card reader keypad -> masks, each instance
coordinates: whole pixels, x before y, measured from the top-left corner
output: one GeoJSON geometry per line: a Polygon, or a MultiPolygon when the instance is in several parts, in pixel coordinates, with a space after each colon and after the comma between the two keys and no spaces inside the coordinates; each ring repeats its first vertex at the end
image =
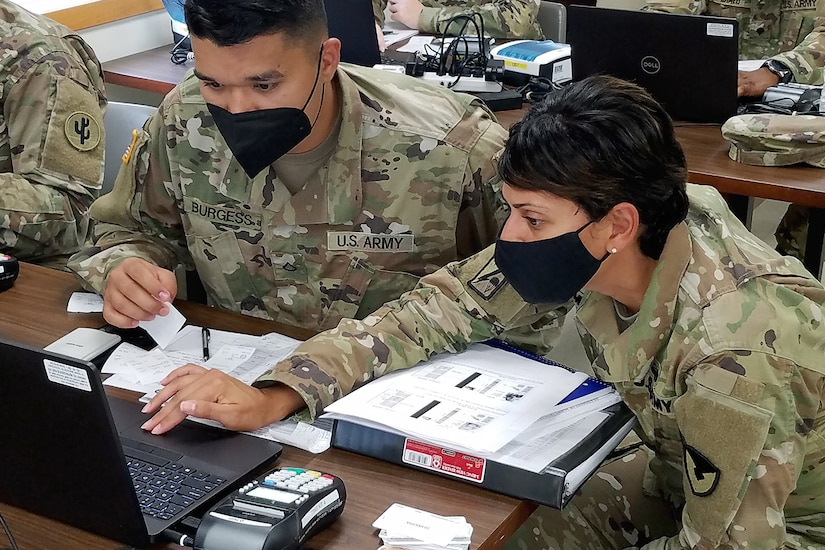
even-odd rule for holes
{"type": "MultiPolygon", "coordinates": [[[[304,494],[297,501],[299,504],[309,498],[309,495],[319,492],[333,484],[334,479],[329,475],[320,472],[298,468],[282,468],[269,473],[260,483],[261,486],[283,489],[304,494]]],[[[239,490],[239,494],[245,494],[259,484],[257,481],[248,484],[239,490]]]]}

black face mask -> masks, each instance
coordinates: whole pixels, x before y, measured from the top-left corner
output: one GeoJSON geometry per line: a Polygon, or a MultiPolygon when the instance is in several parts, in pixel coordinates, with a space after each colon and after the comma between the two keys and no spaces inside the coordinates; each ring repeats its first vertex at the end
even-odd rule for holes
{"type": "Polygon", "coordinates": [[[580,291],[595,274],[609,253],[600,259],[594,258],[581,241],[579,233],[592,223],[592,220],[576,231],[563,234],[553,238],[530,242],[514,242],[498,239],[496,243],[495,262],[509,283],[526,302],[534,304],[562,304],[567,302],[580,291]]]}
{"type": "Polygon", "coordinates": [[[207,107],[213,118],[217,127],[236,159],[249,177],[253,178],[264,169],[296,146],[309,135],[320,113],[324,98],[325,86],[322,86],[321,105],[314,121],[310,123],[309,119],[304,111],[313,95],[316,88],[320,72],[321,60],[320,56],[313,85],[307,100],[301,109],[290,107],[283,107],[238,113],[232,113],[218,106],[207,103],[207,107]]]}

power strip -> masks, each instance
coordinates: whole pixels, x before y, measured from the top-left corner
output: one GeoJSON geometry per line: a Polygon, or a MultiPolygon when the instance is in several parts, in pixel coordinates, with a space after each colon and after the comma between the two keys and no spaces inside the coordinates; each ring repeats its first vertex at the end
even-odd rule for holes
{"type": "Polygon", "coordinates": [[[500,92],[502,89],[502,83],[494,81],[488,81],[483,78],[479,77],[461,76],[456,83],[456,76],[444,75],[439,75],[434,72],[425,72],[421,78],[426,81],[459,92],[500,92]]]}

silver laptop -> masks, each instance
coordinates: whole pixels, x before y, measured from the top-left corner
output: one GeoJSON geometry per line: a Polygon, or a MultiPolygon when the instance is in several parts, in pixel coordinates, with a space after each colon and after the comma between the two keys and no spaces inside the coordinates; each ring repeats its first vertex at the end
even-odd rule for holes
{"type": "Polygon", "coordinates": [[[136,547],[144,547],[155,541],[164,530],[197,513],[282,453],[279,443],[186,421],[163,436],[152,436],[139,428],[147,417],[140,412],[141,404],[105,395],[98,371],[89,363],[0,339],[0,497],[0,501],[136,547]]]}
{"type": "Polygon", "coordinates": [[[731,18],[646,12],[571,5],[568,9],[568,24],[567,39],[572,49],[571,56],[573,79],[577,81],[594,74],[608,74],[635,82],[647,89],[675,120],[719,123],[736,114],[737,104],[738,22],[731,18]]]}

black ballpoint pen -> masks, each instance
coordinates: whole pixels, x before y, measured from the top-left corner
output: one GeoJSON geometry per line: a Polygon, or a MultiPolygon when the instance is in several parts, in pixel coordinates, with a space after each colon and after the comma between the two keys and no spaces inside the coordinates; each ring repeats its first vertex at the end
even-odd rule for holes
{"type": "Polygon", "coordinates": [[[203,327],[202,330],[202,342],[203,360],[205,361],[209,360],[210,356],[209,345],[211,336],[209,328],[203,327]]]}

